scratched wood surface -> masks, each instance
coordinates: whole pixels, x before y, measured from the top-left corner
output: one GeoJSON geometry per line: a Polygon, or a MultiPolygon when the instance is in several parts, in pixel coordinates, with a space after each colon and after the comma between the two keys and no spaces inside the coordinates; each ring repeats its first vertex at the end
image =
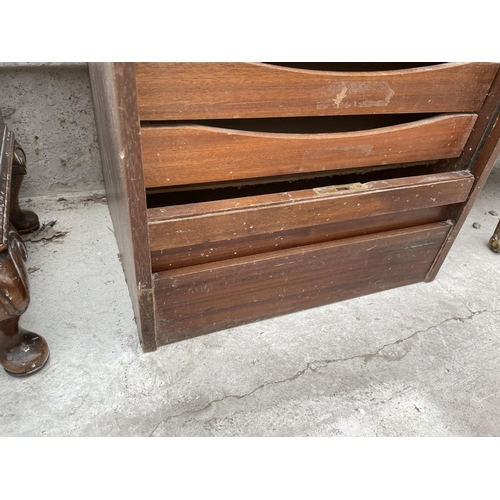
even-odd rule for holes
{"type": "Polygon", "coordinates": [[[12,176],[12,165],[14,150],[14,135],[5,125],[0,111],[0,253],[8,249],[8,239],[10,223],[9,217],[10,211],[10,195],[12,176]]]}
{"type": "Polygon", "coordinates": [[[231,260],[179,269],[155,274],[155,309],[157,317],[157,337],[160,345],[263,319],[416,282],[423,280],[450,228],[450,223],[438,223],[429,225],[285,250],[231,260]]]}
{"type": "Polygon", "coordinates": [[[298,246],[390,229],[443,220],[448,217],[449,210],[427,210],[431,208],[459,203],[466,200],[474,178],[469,172],[452,172],[452,173],[377,181],[361,184],[352,190],[342,190],[335,192],[328,188],[322,193],[312,189],[152,209],[148,210],[148,223],[153,271],[159,271],[298,246]]]}
{"type": "Polygon", "coordinates": [[[131,298],[142,346],[145,351],[150,351],[156,348],[153,304],[151,267],[147,227],[145,190],[143,178],[135,86],[134,65],[130,63],[90,63],[89,69],[101,158],[108,202],[118,244],[121,259],[131,298]]]}
{"type": "Polygon", "coordinates": [[[474,182],[466,201],[458,205],[452,216],[455,226],[450,232],[430,271],[426,278],[426,281],[432,281],[436,276],[439,270],[450,250],[478,196],[485,184],[500,155],[500,110],[497,108],[497,115],[492,117],[492,127],[472,167],[472,172],[474,176],[474,182]]]}
{"type": "Polygon", "coordinates": [[[340,72],[314,71],[281,67],[262,63],[136,63],[137,85],[140,117],[142,121],[173,120],[191,120],[211,118],[249,118],[283,116],[314,116],[344,114],[454,112],[474,112],[480,108],[498,68],[498,63],[450,63],[420,68],[378,72],[340,72]]]}
{"type": "Polygon", "coordinates": [[[96,111],[109,203],[144,349],[249,322],[432,278],[450,247],[459,228],[492,167],[492,157],[498,153],[498,127],[481,151],[482,138],[488,133],[498,88],[493,83],[499,63],[451,63],[413,69],[338,72],[291,68],[259,63],[204,63],[118,64],[95,65],[91,71],[96,111]],[[461,158],[460,162],[443,163],[450,171],[475,162],[474,179],[462,172],[405,184],[405,179],[371,180],[360,192],[338,194],[297,191],[285,198],[284,192],[145,210],[145,188],[165,188],[164,192],[183,190],[186,196],[197,186],[257,183],[266,178],[314,177],[444,159],[461,158]],[[312,117],[316,119],[347,119],[347,115],[375,115],[396,113],[401,122],[380,128],[364,123],[361,131],[346,128],[305,134],[253,130],[243,123],[238,131],[218,123],[185,123],[189,120],[283,117],[312,117]],[[453,113],[408,123],[404,113],[453,113]],[[182,123],[151,123],[179,119],[182,123]],[[465,142],[470,150],[463,154],[465,142]]]}
{"type": "Polygon", "coordinates": [[[477,158],[494,122],[495,118],[499,114],[500,100],[500,70],[496,75],[482,107],[478,113],[478,118],[475,123],[468,140],[464,148],[463,154],[458,158],[454,160],[447,160],[447,169],[461,170],[466,169],[472,169],[477,158]]]}
{"type": "Polygon", "coordinates": [[[439,159],[460,156],[476,118],[475,113],[439,116],[405,124],[362,131],[326,134],[285,134],[250,132],[193,125],[142,127],[141,132],[143,167],[146,188],[150,188],[294,174],[439,159]]]}
{"type": "Polygon", "coordinates": [[[152,267],[153,273],[195,265],[260,254],[274,250],[294,248],[300,245],[309,245],[400,229],[449,220],[452,213],[453,205],[449,205],[396,213],[339,222],[329,223],[323,225],[299,228],[294,230],[282,231],[278,234],[260,234],[250,237],[241,237],[237,239],[222,241],[209,245],[194,245],[160,250],[151,252],[152,267]]]}

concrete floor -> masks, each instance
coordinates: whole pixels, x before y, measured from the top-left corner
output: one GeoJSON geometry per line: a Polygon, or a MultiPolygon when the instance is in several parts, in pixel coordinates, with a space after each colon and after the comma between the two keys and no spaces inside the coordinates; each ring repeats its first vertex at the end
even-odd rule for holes
{"type": "Polygon", "coordinates": [[[51,241],[28,242],[32,303],[22,320],[23,326],[44,335],[51,346],[51,362],[39,373],[22,380],[0,373],[0,436],[499,436],[500,430],[500,257],[486,246],[499,218],[488,213],[492,209],[500,213],[500,168],[493,173],[435,282],[410,286],[241,327],[163,347],[153,353],[143,354],[139,346],[133,315],[106,204],[97,197],[57,199],[37,198],[27,203],[45,222],[57,220],[54,228],[69,233],[51,241]],[[473,229],[472,222],[479,222],[481,229],[473,229]]]}

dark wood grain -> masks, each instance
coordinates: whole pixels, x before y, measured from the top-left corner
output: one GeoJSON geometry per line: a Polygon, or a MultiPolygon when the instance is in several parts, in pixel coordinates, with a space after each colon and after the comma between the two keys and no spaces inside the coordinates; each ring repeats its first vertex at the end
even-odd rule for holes
{"type": "Polygon", "coordinates": [[[452,213],[453,205],[448,205],[395,213],[346,221],[330,223],[318,226],[305,227],[292,230],[257,235],[209,244],[192,245],[152,251],[151,256],[153,273],[195,265],[259,254],[275,250],[294,248],[301,245],[307,245],[333,241],[342,239],[400,229],[449,220],[452,213]]]}
{"type": "Polygon", "coordinates": [[[144,349],[274,316],[433,278],[499,154],[499,126],[490,130],[500,94],[499,63],[452,63],[413,69],[367,72],[337,72],[280,67],[258,63],[122,63],[90,65],[105,177],[111,211],[144,349]],[[162,189],[166,198],[170,191],[181,190],[187,198],[193,188],[257,183],[267,179],[304,178],[412,164],[418,170],[421,161],[444,173],[473,165],[473,175],[445,173],[443,178],[373,180],[358,193],[318,196],[310,191],[259,195],[146,210],[145,188],[162,189]],[[365,131],[345,128],[298,134],[296,130],[258,131],[254,122],[246,124],[239,119],[311,117],[315,120],[347,119],[346,115],[374,115],[397,113],[401,123],[365,131]],[[404,113],[455,113],[408,123],[404,113]],[[238,119],[235,131],[220,123],[189,123],[188,121],[238,119]],[[184,123],[151,123],[171,120],[184,123]]]}
{"type": "Polygon", "coordinates": [[[160,345],[267,318],[412,283],[423,281],[451,226],[448,222],[424,226],[280,251],[159,273],[155,275],[155,308],[157,316],[157,337],[160,345]]]}
{"type": "Polygon", "coordinates": [[[136,63],[140,116],[141,120],[179,120],[217,118],[249,118],[283,116],[314,116],[344,114],[452,112],[474,112],[480,108],[499,65],[495,63],[451,63],[414,69],[379,72],[328,72],[286,68],[260,63],[136,63]]]}
{"type": "Polygon", "coordinates": [[[374,219],[391,213],[393,226],[385,229],[400,227],[403,221],[414,226],[415,218],[401,216],[419,210],[417,219],[421,224],[433,221],[436,212],[428,212],[422,209],[459,203],[466,200],[474,178],[469,172],[452,172],[452,173],[368,182],[351,191],[347,190],[322,194],[312,189],[152,209],[148,210],[149,231],[153,270],[157,271],[208,262],[279,249],[331,240],[363,233],[381,231],[388,222],[388,218],[374,219]]]}
{"type": "Polygon", "coordinates": [[[496,162],[500,155],[500,118],[498,115],[493,126],[482,148],[472,169],[473,174],[475,178],[473,186],[466,201],[457,207],[452,217],[455,223],[454,227],[450,232],[441,250],[427,276],[425,281],[432,281],[436,276],[439,270],[450,250],[478,196],[487,180],[496,162]]]}
{"type": "Polygon", "coordinates": [[[26,311],[30,302],[30,294],[28,272],[26,266],[27,252],[23,241],[11,225],[8,237],[8,249],[0,253],[0,364],[6,372],[13,376],[25,376],[35,373],[45,366],[50,354],[50,350],[46,341],[41,335],[22,328],[19,324],[20,318],[26,311]]]}
{"type": "Polygon", "coordinates": [[[110,213],[112,218],[122,263],[131,298],[142,346],[145,351],[150,351],[156,348],[152,294],[151,266],[148,239],[145,192],[143,177],[140,143],[140,132],[135,84],[135,68],[133,63],[93,63],[89,65],[96,122],[99,139],[101,159],[110,213]]]}
{"type": "Polygon", "coordinates": [[[459,156],[477,116],[464,114],[440,116],[406,124],[365,131],[328,134],[282,134],[247,132],[199,126],[143,127],[141,131],[145,184],[147,188],[198,183],[324,171],[429,160],[459,156]]]}
{"type": "MultiPolygon", "coordinates": [[[[21,149],[16,142],[13,132],[5,125],[0,110],[0,365],[9,374],[15,376],[24,376],[32,374],[40,370],[47,362],[50,352],[46,340],[39,334],[26,330],[19,326],[20,318],[26,311],[30,302],[30,292],[27,267],[26,269],[27,251],[23,241],[12,224],[13,206],[15,206],[15,218],[24,215],[18,204],[18,188],[20,184],[19,180],[26,171],[23,164],[22,174],[12,174],[20,158],[16,157],[16,147],[21,149]],[[18,177],[18,182],[14,189],[13,177],[18,177]]],[[[25,163],[24,152],[21,159],[25,163]]],[[[29,212],[37,219],[36,214],[29,212]]],[[[17,222],[25,222],[18,218],[17,222]]]]}
{"type": "Polygon", "coordinates": [[[8,249],[8,240],[10,225],[10,192],[12,181],[12,166],[15,140],[12,132],[5,125],[2,116],[0,112],[0,253],[8,249]]]}
{"type": "Polygon", "coordinates": [[[494,121],[496,115],[498,115],[500,104],[500,71],[498,71],[493,82],[482,107],[478,112],[478,118],[475,123],[470,135],[464,147],[462,155],[457,159],[448,160],[445,168],[457,170],[472,169],[474,164],[494,121]]]}

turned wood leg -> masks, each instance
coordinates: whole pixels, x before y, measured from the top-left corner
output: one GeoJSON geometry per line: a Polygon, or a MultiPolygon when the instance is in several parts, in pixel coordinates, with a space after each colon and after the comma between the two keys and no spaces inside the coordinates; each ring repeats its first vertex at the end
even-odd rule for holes
{"type": "Polygon", "coordinates": [[[37,230],[40,226],[38,217],[33,211],[21,210],[19,203],[19,195],[23,179],[26,172],[26,159],[24,151],[16,140],[14,152],[12,172],[12,178],[10,198],[10,220],[19,234],[23,234],[37,230]]]}
{"type": "Polygon", "coordinates": [[[49,349],[45,339],[39,335],[19,327],[20,316],[25,312],[29,304],[30,297],[29,292],[28,276],[25,264],[27,256],[25,245],[21,238],[14,229],[10,229],[8,240],[8,249],[0,254],[0,365],[10,374],[16,376],[22,376],[31,374],[41,369],[49,359],[49,349]]]}
{"type": "Polygon", "coordinates": [[[500,222],[499,222],[492,236],[489,241],[489,245],[492,250],[500,253],[500,222]]]}

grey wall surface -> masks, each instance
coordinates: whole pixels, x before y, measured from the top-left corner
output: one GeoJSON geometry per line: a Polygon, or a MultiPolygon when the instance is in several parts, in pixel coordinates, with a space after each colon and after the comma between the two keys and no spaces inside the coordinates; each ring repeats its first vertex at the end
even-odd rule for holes
{"type": "Polygon", "coordinates": [[[6,123],[13,131],[26,153],[28,164],[28,174],[23,183],[21,197],[31,197],[45,195],[63,195],[67,193],[102,191],[104,187],[96,132],[87,63],[0,63],[0,106],[6,123]]]}

